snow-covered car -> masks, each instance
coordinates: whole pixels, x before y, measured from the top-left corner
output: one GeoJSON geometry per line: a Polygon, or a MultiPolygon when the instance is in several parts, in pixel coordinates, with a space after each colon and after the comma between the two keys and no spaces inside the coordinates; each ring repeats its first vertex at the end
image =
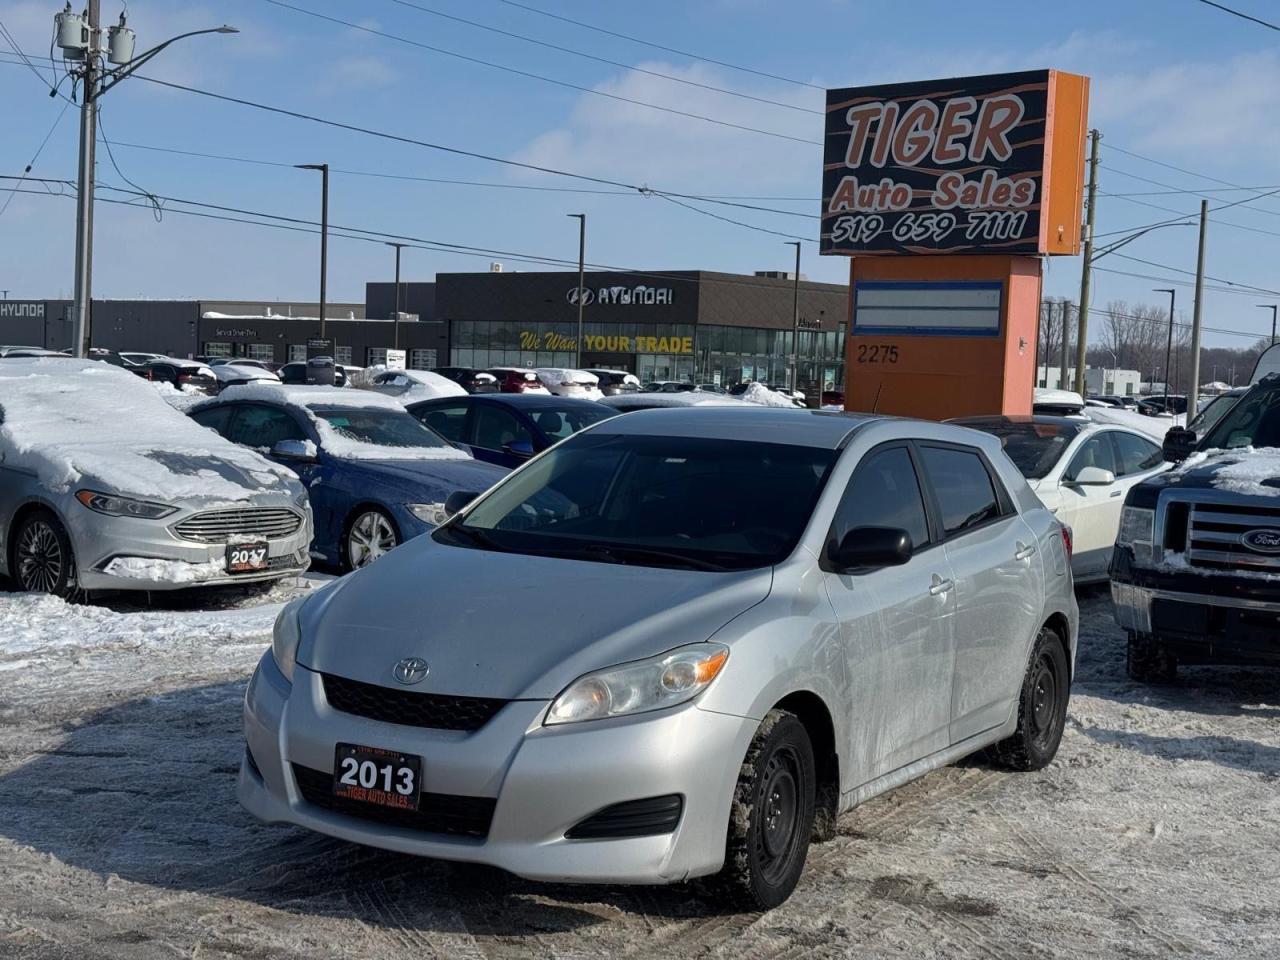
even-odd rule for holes
{"type": "Polygon", "coordinates": [[[438,373],[420,370],[404,370],[402,371],[385,371],[376,374],[361,388],[401,399],[405,402],[467,395],[465,388],[458,383],[438,373]]]}
{"type": "Polygon", "coordinates": [[[25,589],[64,596],[104,589],[165,590],[188,586],[266,581],[301,572],[308,568],[312,518],[304,488],[290,472],[199,427],[164,401],[154,386],[121,368],[91,360],[52,358],[5,361],[0,370],[0,569],[25,589]]]}
{"type": "Polygon", "coordinates": [[[585,370],[566,368],[540,367],[535,370],[539,380],[553,395],[588,400],[597,400],[605,396],[599,387],[599,377],[585,370]]]}
{"type": "Polygon", "coordinates": [[[453,492],[485,490],[509,471],[477,460],[451,444],[406,412],[400,401],[367,390],[255,383],[226,389],[215,399],[191,407],[189,416],[232,441],[257,450],[296,473],[310,493],[315,520],[313,555],[329,564],[354,569],[369,564],[404,541],[428,531],[447,517],[445,503],[453,492]]]}
{"type": "Polygon", "coordinates": [[[639,392],[641,388],[640,380],[633,374],[624,370],[601,368],[591,368],[586,371],[597,377],[599,386],[604,396],[611,396],[623,393],[639,392]]]}
{"type": "Polygon", "coordinates": [[[1033,395],[1033,413],[1054,416],[1068,416],[1081,414],[1086,408],[1086,401],[1078,392],[1061,389],[1045,388],[1035,388],[1033,395]]]}
{"type": "Polygon", "coordinates": [[[540,381],[535,370],[521,367],[494,367],[484,371],[496,377],[499,391],[505,393],[534,393],[549,394],[550,392],[540,381]]]}
{"type": "Polygon", "coordinates": [[[1120,526],[1122,501],[1129,489],[1168,467],[1157,439],[1139,431],[1080,418],[1035,415],[1028,417],[1007,416],[966,418],[948,421],[994,435],[1042,502],[1072,530],[1073,545],[1072,572],[1077,583],[1106,580],[1107,568],[1120,526]]]}
{"type": "Polygon", "coordinates": [[[706,406],[723,406],[742,407],[753,406],[735,398],[711,393],[694,392],[666,393],[642,392],[626,393],[603,397],[599,402],[622,412],[660,408],[682,408],[706,406]]]}
{"type": "MultiPolygon", "coordinates": [[[[371,567],[284,607],[246,693],[238,799],[254,816],[401,853],[486,864],[532,879],[594,883],[679,883],[701,875],[724,908],[757,911],[782,904],[798,883],[812,839],[831,840],[844,810],[988,746],[993,763],[1026,772],[1051,763],[1065,727],[1079,620],[1061,529],[989,436],[941,424],[890,418],[822,415],[739,407],[621,415],[567,438],[512,474],[429,536],[418,537],[371,567]]],[[[1036,783],[1002,788],[1035,804],[1036,783]]]]}
{"type": "Polygon", "coordinates": [[[209,366],[210,371],[217,382],[218,391],[230,386],[261,381],[280,383],[279,375],[262,365],[236,362],[228,362],[209,366]]]}
{"type": "Polygon", "coordinates": [[[802,408],[806,406],[803,393],[792,391],[781,391],[772,389],[761,383],[753,382],[745,385],[745,389],[732,395],[745,402],[772,407],[787,408],[802,408]]]}
{"type": "Polygon", "coordinates": [[[1280,467],[1280,375],[1272,374],[1255,385],[1203,434],[1177,426],[1165,440],[1165,454],[1179,464],[1174,470],[1132,487],[1125,498],[1120,530],[1110,568],[1113,603],[1117,624],[1128,632],[1127,672],[1137,681],[1172,681],[1180,664],[1254,664],[1280,666],[1280,467]]]}

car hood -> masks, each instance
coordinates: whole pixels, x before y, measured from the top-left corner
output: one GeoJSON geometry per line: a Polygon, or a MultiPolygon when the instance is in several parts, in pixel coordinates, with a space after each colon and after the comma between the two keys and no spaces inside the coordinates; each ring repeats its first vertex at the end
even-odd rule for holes
{"type": "Polygon", "coordinates": [[[444,459],[410,460],[341,460],[345,467],[372,472],[383,479],[390,478],[418,486],[424,484],[456,490],[483,492],[508,473],[508,469],[467,457],[444,459]]]}
{"type": "Polygon", "coordinates": [[[426,679],[412,689],[425,693],[510,699],[552,699],[577,677],[592,670],[654,655],[687,643],[706,641],[728,622],[769,595],[772,568],[728,573],[644,567],[495,552],[445,545],[423,535],[315,596],[302,609],[298,662],[307,668],[399,689],[391,670],[404,657],[421,657],[431,665],[426,679]]]}

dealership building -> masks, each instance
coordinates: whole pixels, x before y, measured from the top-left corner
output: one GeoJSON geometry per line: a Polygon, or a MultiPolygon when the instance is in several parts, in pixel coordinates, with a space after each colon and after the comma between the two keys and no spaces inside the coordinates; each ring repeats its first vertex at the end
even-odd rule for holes
{"type": "MultiPolygon", "coordinates": [[[[645,380],[680,380],[729,384],[746,380],[786,382],[798,305],[798,384],[808,393],[843,388],[848,287],[801,280],[798,285],[786,274],[739,275],[701,271],[667,271],[648,273],[588,272],[579,291],[577,272],[494,272],[439,274],[434,282],[402,282],[400,289],[400,320],[396,322],[396,291],[393,282],[367,283],[365,304],[332,303],[327,306],[324,336],[332,340],[338,362],[370,367],[384,362],[387,349],[400,346],[410,367],[573,366],[576,361],[579,311],[583,322],[582,366],[625,369],[645,380]]],[[[317,303],[204,300],[94,300],[92,306],[92,340],[95,347],[190,356],[246,357],[279,363],[306,358],[307,340],[321,335],[317,303]]],[[[0,301],[0,343],[67,349],[72,344],[71,305],[68,300],[0,301]]]]}

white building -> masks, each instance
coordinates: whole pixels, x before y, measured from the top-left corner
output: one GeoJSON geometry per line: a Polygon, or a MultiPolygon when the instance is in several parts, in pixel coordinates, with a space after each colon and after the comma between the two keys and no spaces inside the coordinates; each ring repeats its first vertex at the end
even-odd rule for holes
{"type": "MultiPolygon", "coordinates": [[[[1085,367],[1086,395],[1136,396],[1141,392],[1142,376],[1139,371],[1113,368],[1085,367]]],[[[1060,368],[1054,364],[1047,368],[1042,365],[1037,368],[1037,386],[1042,388],[1074,390],[1075,368],[1069,368],[1066,384],[1060,383],[1060,368]]]]}

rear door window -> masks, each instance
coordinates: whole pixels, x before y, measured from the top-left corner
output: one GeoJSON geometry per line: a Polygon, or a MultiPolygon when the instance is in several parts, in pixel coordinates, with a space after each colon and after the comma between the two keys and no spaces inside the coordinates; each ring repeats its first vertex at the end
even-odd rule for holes
{"type": "Polygon", "coordinates": [[[533,438],[529,431],[508,411],[495,406],[478,406],[475,412],[474,444],[485,449],[501,451],[504,446],[519,441],[524,441],[532,444],[533,438]]]}
{"type": "Polygon", "coordinates": [[[228,427],[233,408],[229,404],[198,411],[190,415],[191,419],[203,426],[207,427],[226,437],[228,433],[228,427]]]}
{"type": "Polygon", "coordinates": [[[1120,475],[1114,449],[1107,433],[1100,433],[1086,440],[1073,457],[1063,477],[1065,481],[1072,482],[1085,467],[1095,467],[1109,471],[1115,475],[1120,475]]]}
{"type": "Polygon", "coordinates": [[[269,450],[280,440],[307,440],[306,434],[289,413],[281,409],[259,404],[249,404],[240,407],[230,425],[229,438],[234,442],[259,449],[269,450]]]}
{"type": "Polygon", "coordinates": [[[1116,476],[1124,476],[1143,472],[1154,469],[1164,462],[1162,449],[1153,442],[1129,433],[1114,431],[1109,434],[1116,447],[1116,462],[1120,469],[1115,471],[1116,476]]]}
{"type": "Polygon", "coordinates": [[[1003,514],[1001,502],[984,461],[977,450],[951,447],[921,446],[921,454],[940,507],[943,530],[946,537],[956,536],[1000,518],[1003,514]]]}
{"type": "Polygon", "coordinates": [[[421,422],[449,441],[454,442],[465,442],[465,431],[468,409],[468,404],[448,404],[415,409],[414,414],[421,422]]]}
{"type": "Polygon", "coordinates": [[[911,538],[914,549],[918,550],[929,543],[929,530],[921,489],[910,454],[905,445],[874,451],[859,464],[849,482],[838,509],[832,531],[832,540],[838,544],[850,530],[861,527],[886,527],[906,530],[911,538]]]}

